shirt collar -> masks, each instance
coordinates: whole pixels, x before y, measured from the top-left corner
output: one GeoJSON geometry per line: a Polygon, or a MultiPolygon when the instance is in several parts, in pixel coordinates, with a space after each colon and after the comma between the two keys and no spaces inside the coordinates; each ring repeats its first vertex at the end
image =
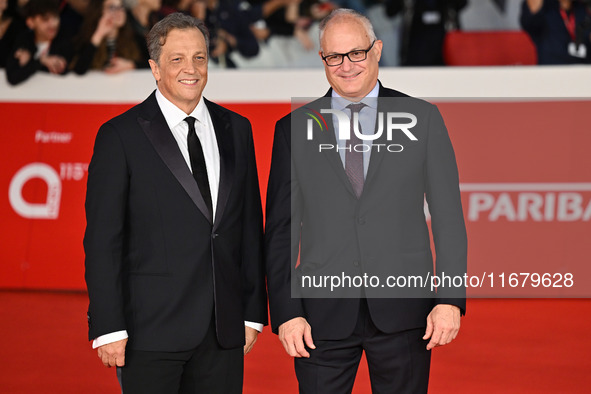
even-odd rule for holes
{"type": "MultiPolygon", "coordinates": [[[[376,81],[374,88],[359,102],[362,102],[368,106],[377,110],[377,99],[379,95],[379,82],[376,81]]],[[[352,102],[342,97],[332,88],[332,94],[333,102],[332,107],[340,110],[345,109],[348,105],[352,103],[352,102]]]]}
{"type": "Polygon", "coordinates": [[[157,89],[156,92],[156,99],[168,126],[171,130],[179,125],[187,116],[191,116],[195,118],[200,122],[204,122],[206,118],[205,115],[206,108],[202,95],[194,110],[188,115],[171,102],[157,89]]]}

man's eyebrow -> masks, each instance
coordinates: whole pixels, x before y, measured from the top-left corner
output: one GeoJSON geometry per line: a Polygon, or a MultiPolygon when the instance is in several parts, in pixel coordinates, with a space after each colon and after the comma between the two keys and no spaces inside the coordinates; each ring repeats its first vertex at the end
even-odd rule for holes
{"type": "Polygon", "coordinates": [[[365,51],[367,49],[365,48],[355,48],[345,52],[331,52],[325,53],[324,52],[325,56],[336,55],[340,55],[345,54],[356,51],[361,51],[361,50],[365,51]]]}

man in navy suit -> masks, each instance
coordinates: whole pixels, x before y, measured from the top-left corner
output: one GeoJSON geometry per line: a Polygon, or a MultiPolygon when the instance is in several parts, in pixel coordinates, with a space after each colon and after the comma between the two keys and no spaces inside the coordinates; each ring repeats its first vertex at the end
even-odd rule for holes
{"type": "Polygon", "coordinates": [[[350,10],[342,9],[332,12],[320,25],[321,56],[331,88],[325,96],[295,111],[277,122],[275,133],[266,207],[265,254],[272,327],[289,355],[295,357],[295,369],[301,393],[351,393],[359,361],[364,351],[368,362],[373,393],[427,393],[431,349],[450,343],[458,333],[461,315],[465,310],[465,287],[437,286],[436,292],[419,284],[435,275],[462,278],[466,271],[467,241],[460,198],[458,173],[453,148],[441,116],[435,106],[382,86],[378,79],[378,67],[382,46],[366,17],[350,10]],[[435,272],[424,208],[425,197],[430,209],[437,258],[435,272]],[[402,288],[386,287],[387,276],[402,278],[397,284],[402,288]]]}
{"type": "Polygon", "coordinates": [[[202,93],[207,81],[208,33],[202,22],[183,14],[172,14],[155,25],[148,36],[151,68],[158,88],[142,103],[104,124],[98,133],[89,169],[86,205],[87,227],[84,239],[86,258],[86,278],[90,301],[88,315],[89,335],[104,365],[120,367],[122,388],[125,393],[241,393],[243,377],[243,357],[252,347],[267,318],[265,282],[262,261],[262,213],[251,125],[247,119],[203,98],[202,93]]]}

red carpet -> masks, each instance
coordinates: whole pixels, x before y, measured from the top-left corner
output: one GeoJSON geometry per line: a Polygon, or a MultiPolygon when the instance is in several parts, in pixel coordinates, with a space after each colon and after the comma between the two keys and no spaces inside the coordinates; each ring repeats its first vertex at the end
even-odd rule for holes
{"type": "MultiPolygon", "coordinates": [[[[463,319],[459,337],[451,345],[436,349],[433,354],[430,393],[588,393],[591,389],[591,339],[588,332],[591,312],[591,300],[469,300],[468,316],[463,319]]],[[[0,291],[0,394],[38,393],[97,393],[106,394],[119,392],[114,370],[104,368],[86,340],[86,294],[75,293],[19,292],[0,291]]],[[[245,394],[297,393],[297,386],[293,371],[293,361],[284,352],[276,337],[266,328],[251,354],[247,355],[245,375],[245,394]]],[[[366,363],[362,361],[354,393],[370,393],[366,363]]]]}

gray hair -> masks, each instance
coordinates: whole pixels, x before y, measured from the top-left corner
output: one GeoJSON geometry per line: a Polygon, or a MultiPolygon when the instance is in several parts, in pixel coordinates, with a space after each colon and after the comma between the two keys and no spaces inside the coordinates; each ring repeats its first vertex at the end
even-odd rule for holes
{"type": "Polygon", "coordinates": [[[167,36],[172,29],[198,29],[204,36],[207,52],[209,56],[209,33],[207,28],[202,21],[191,16],[178,12],[176,12],[165,17],[154,25],[148,34],[146,39],[150,58],[158,64],[161,53],[162,46],[166,43],[167,36]]]}
{"type": "Polygon", "coordinates": [[[346,19],[351,18],[358,20],[364,27],[368,36],[369,36],[371,42],[377,39],[372,25],[370,21],[367,17],[360,13],[354,10],[345,8],[340,8],[334,10],[321,21],[319,25],[319,30],[320,50],[323,51],[322,46],[322,41],[325,30],[329,24],[346,19]]]}

